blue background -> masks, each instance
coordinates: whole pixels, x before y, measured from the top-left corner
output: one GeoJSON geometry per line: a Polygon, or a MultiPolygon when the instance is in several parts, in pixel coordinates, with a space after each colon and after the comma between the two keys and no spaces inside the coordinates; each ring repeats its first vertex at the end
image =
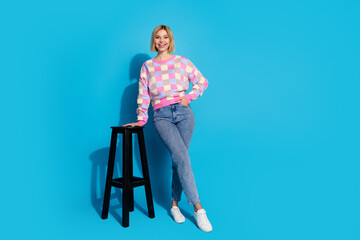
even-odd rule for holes
{"type": "MultiPolygon", "coordinates": [[[[1,239],[35,238],[40,239],[120,239],[182,239],[186,238],[219,239],[224,236],[230,239],[302,239],[359,239],[360,186],[359,166],[359,90],[360,70],[359,1],[189,1],[14,1],[0,5],[1,150],[1,239]],[[151,122],[146,125],[145,131],[156,218],[148,218],[143,186],[135,189],[135,211],[130,214],[130,228],[121,227],[121,189],[113,189],[109,218],[103,221],[100,217],[110,139],[110,126],[136,121],[136,107],[137,85],[141,64],[157,54],[149,51],[152,29],[161,24],[169,25],[175,36],[175,54],[188,57],[209,81],[209,86],[202,97],[191,103],[197,121],[190,149],[192,165],[202,204],[214,228],[212,233],[204,233],[197,228],[192,217],[193,207],[187,204],[184,193],[180,206],[187,218],[185,223],[178,225],[169,217],[170,197],[171,158],[151,122]]],[[[134,148],[135,175],[140,172],[138,148],[134,148]]],[[[120,162],[114,172],[118,177],[121,170],[120,162]]]]}

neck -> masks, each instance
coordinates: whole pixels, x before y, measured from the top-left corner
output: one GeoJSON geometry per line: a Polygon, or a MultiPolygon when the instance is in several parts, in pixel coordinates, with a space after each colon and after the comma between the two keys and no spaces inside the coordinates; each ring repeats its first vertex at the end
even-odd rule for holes
{"type": "Polygon", "coordinates": [[[170,54],[168,51],[164,51],[162,52],[158,52],[158,54],[156,58],[157,60],[162,61],[170,58],[174,55],[170,54]]]}

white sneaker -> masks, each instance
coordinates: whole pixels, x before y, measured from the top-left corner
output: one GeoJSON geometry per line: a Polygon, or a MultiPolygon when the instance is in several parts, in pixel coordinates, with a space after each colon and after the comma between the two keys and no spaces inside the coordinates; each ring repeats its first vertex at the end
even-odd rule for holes
{"type": "Polygon", "coordinates": [[[211,232],[213,230],[212,226],[207,217],[206,212],[204,209],[201,209],[196,212],[194,210],[194,217],[196,221],[199,228],[203,231],[207,232],[211,232]]]}
{"type": "Polygon", "coordinates": [[[185,220],[185,218],[180,211],[180,210],[177,206],[173,206],[171,209],[171,213],[173,217],[175,222],[178,223],[183,223],[185,220]]]}

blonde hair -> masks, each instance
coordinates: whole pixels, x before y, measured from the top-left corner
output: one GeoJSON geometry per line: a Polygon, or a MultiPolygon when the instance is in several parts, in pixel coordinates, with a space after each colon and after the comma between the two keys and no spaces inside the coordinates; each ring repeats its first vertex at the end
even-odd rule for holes
{"type": "Polygon", "coordinates": [[[175,51],[175,47],[174,38],[173,34],[169,27],[165,25],[159,25],[153,30],[151,38],[151,45],[150,50],[153,52],[158,51],[155,45],[155,40],[154,42],[155,36],[160,30],[164,29],[167,33],[170,40],[168,51],[170,52],[174,52],[175,51]]]}

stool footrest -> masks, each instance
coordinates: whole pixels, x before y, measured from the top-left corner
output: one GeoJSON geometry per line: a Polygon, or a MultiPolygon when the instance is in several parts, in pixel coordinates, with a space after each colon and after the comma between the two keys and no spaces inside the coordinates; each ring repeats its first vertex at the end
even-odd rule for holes
{"type": "MultiPolygon", "coordinates": [[[[130,186],[131,188],[140,186],[145,185],[146,182],[144,178],[136,177],[132,176],[134,177],[130,177],[130,186]]],[[[124,188],[123,179],[121,176],[120,178],[116,178],[112,179],[111,183],[111,187],[112,186],[120,188],[124,188]]]]}

